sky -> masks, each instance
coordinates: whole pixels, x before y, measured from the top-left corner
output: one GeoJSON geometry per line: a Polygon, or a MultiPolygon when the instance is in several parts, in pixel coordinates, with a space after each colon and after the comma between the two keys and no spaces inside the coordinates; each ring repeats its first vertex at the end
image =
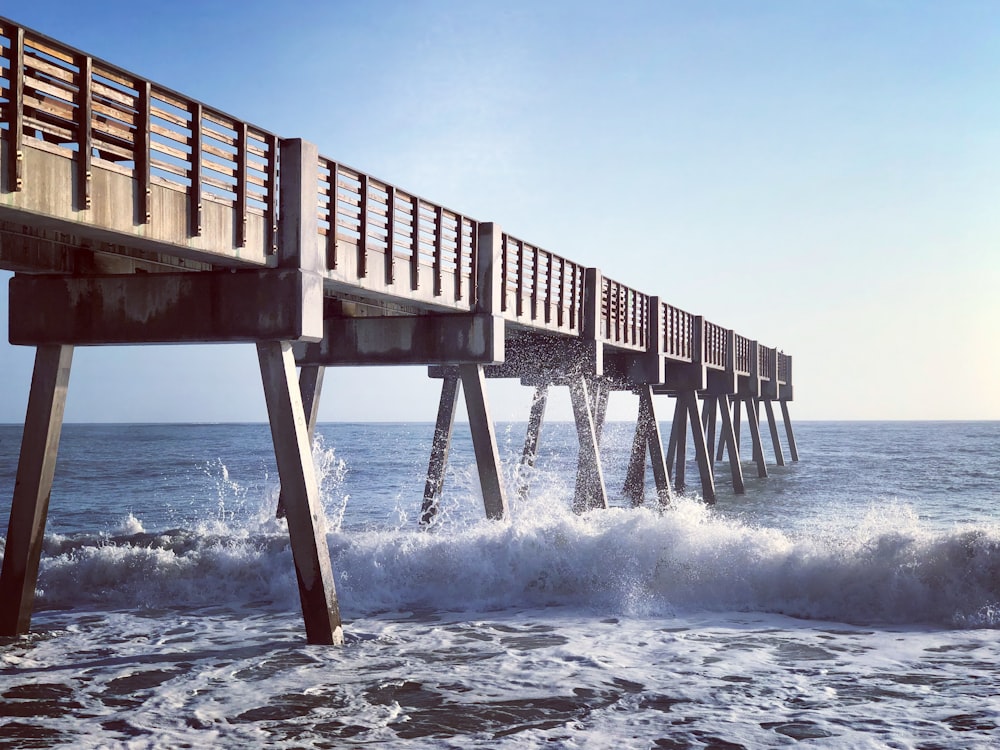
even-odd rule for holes
{"type": "MultiPolygon", "coordinates": [[[[793,356],[795,392],[792,419],[1000,419],[1000,345],[1000,18],[1000,3],[879,1],[711,2],[548,0],[186,1],[163,3],[4,0],[0,14],[280,135],[311,140],[326,155],[504,230],[793,356]]],[[[266,414],[254,346],[77,348],[65,416],[68,421],[265,421],[266,414]]],[[[420,368],[328,370],[320,421],[429,421],[435,418],[439,386],[420,368]]],[[[23,421],[34,352],[6,344],[6,273],[0,290],[0,377],[6,385],[0,422],[23,421]]],[[[530,393],[515,382],[488,383],[495,419],[526,420],[530,393]]],[[[616,393],[608,418],[635,419],[635,397],[616,393]]],[[[567,396],[558,393],[549,416],[571,419],[567,396]]]]}

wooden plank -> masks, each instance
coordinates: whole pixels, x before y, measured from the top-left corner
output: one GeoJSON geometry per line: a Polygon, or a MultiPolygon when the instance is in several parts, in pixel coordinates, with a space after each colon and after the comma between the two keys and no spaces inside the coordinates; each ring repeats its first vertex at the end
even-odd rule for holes
{"type": "Polygon", "coordinates": [[[208,143],[203,142],[202,146],[203,154],[210,155],[228,163],[234,163],[237,157],[236,152],[223,149],[208,143]]]}
{"type": "Polygon", "coordinates": [[[203,185],[210,186],[226,192],[233,193],[235,200],[236,184],[234,183],[212,177],[207,173],[208,171],[206,167],[202,173],[201,181],[203,185]]]}
{"type": "MultiPolygon", "coordinates": [[[[150,165],[155,168],[175,175],[179,177],[188,178],[189,172],[187,165],[178,165],[174,163],[162,161],[151,156],[150,161],[150,165]]],[[[183,184],[178,181],[171,181],[177,184],[183,184]]]]}
{"type": "Polygon", "coordinates": [[[93,141],[93,147],[97,150],[99,158],[111,161],[132,161],[132,152],[131,148],[124,148],[111,142],[106,141],[95,134],[93,141]],[[109,159],[109,156],[117,157],[117,159],[109,159]]]}
{"type": "Polygon", "coordinates": [[[55,64],[27,51],[24,57],[24,62],[26,69],[39,71],[50,77],[64,82],[73,86],[75,75],[73,71],[69,69],[55,64]]]}
{"type": "Polygon", "coordinates": [[[191,101],[179,98],[170,92],[160,88],[156,88],[152,90],[154,98],[163,102],[173,107],[186,113],[190,113],[190,107],[191,101]]]}
{"type": "Polygon", "coordinates": [[[442,389],[432,445],[419,523],[423,527],[429,526],[435,519],[439,508],[454,425],[454,417],[457,410],[460,382],[456,374],[442,379],[442,389]]]}
{"type": "MultiPolygon", "coordinates": [[[[49,501],[56,462],[66,400],[73,350],[72,346],[45,346],[37,347],[14,487],[0,582],[0,636],[12,637],[26,633],[30,626],[49,501]]],[[[11,36],[22,33],[18,28],[11,36]]]]}
{"type": "Polygon", "coordinates": [[[75,64],[76,62],[72,53],[52,46],[46,42],[37,39],[32,37],[27,39],[26,44],[35,50],[54,58],[70,64],[75,64]]]}
{"type": "Polygon", "coordinates": [[[44,94],[60,102],[64,102],[68,104],[72,104],[78,93],[75,87],[57,85],[34,77],[29,76],[25,78],[25,88],[33,91],[38,94],[44,94]]]}
{"type": "Polygon", "coordinates": [[[144,82],[143,79],[138,79],[133,77],[124,71],[99,64],[95,61],[94,66],[94,75],[128,88],[133,89],[137,92],[144,82]]]}
{"type": "Polygon", "coordinates": [[[188,152],[173,147],[156,140],[150,142],[151,149],[162,154],[173,157],[185,164],[189,164],[191,156],[188,152]]]}
{"type": "Polygon", "coordinates": [[[164,127],[158,123],[151,121],[149,128],[150,133],[161,137],[170,141],[186,147],[190,147],[192,140],[189,135],[179,131],[164,127]]]}
{"type": "Polygon", "coordinates": [[[105,141],[119,144],[124,148],[131,148],[132,144],[132,129],[125,127],[118,123],[110,122],[102,117],[94,116],[91,121],[91,128],[95,135],[99,133],[103,137],[105,141]]]}
{"type": "Polygon", "coordinates": [[[231,178],[235,181],[238,171],[235,163],[221,163],[214,159],[204,158],[202,166],[205,171],[210,170],[220,176],[231,178]]]}
{"type": "Polygon", "coordinates": [[[23,98],[23,108],[25,116],[33,116],[43,121],[49,122],[58,127],[70,127],[75,123],[76,112],[72,107],[64,103],[49,99],[39,99],[26,92],[23,98]]]}
{"type": "Polygon", "coordinates": [[[113,107],[110,107],[95,100],[92,105],[92,109],[94,113],[102,116],[102,120],[111,126],[119,128],[125,133],[130,133],[134,124],[134,114],[131,112],[126,112],[113,107]]]}
{"type": "MultiPolygon", "coordinates": [[[[190,119],[164,109],[153,103],[151,106],[151,112],[152,116],[185,129],[190,128],[190,119]]],[[[155,95],[150,102],[155,102],[159,97],[155,95]]]]}
{"type": "Polygon", "coordinates": [[[92,81],[92,88],[93,94],[114,103],[122,105],[130,110],[135,106],[135,99],[133,95],[96,81],[92,81]]]}

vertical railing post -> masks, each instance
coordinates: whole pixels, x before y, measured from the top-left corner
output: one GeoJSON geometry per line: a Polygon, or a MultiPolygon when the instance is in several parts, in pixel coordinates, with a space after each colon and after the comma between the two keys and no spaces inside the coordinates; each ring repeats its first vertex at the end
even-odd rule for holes
{"type": "Polygon", "coordinates": [[[367,268],[368,222],[369,179],[367,175],[362,173],[359,177],[359,236],[357,250],[357,273],[360,278],[366,278],[368,272],[367,268]]]}
{"type": "Polygon", "coordinates": [[[583,307],[583,318],[581,328],[581,336],[591,363],[590,374],[595,375],[603,375],[603,341],[600,335],[603,309],[602,298],[603,279],[600,269],[591,267],[584,270],[583,307]]]}
{"type": "Polygon", "coordinates": [[[278,182],[279,140],[274,134],[268,134],[265,139],[267,146],[266,172],[267,192],[266,207],[265,212],[268,255],[273,255],[277,253],[278,239],[278,182]]]}
{"type": "Polygon", "coordinates": [[[326,247],[326,264],[328,269],[333,270],[338,267],[339,259],[338,255],[339,251],[338,234],[338,201],[339,165],[334,161],[325,162],[329,172],[327,187],[329,201],[328,206],[328,229],[326,247]]]}
{"type": "Polygon", "coordinates": [[[236,200],[234,221],[236,225],[236,245],[241,248],[246,246],[247,236],[247,123],[237,120],[234,124],[236,144],[235,162],[236,166],[236,181],[235,192],[236,200]]]}
{"type": "Polygon", "coordinates": [[[23,164],[24,160],[23,141],[23,99],[24,77],[24,28],[17,26],[12,26],[9,33],[10,45],[9,51],[11,68],[8,75],[10,87],[7,96],[8,102],[7,106],[9,126],[8,135],[10,141],[9,159],[7,163],[7,189],[11,192],[21,191],[23,187],[23,164]]]}
{"type": "Polygon", "coordinates": [[[476,266],[477,271],[476,280],[477,293],[474,311],[500,316],[501,308],[501,298],[504,283],[502,262],[502,232],[500,226],[492,222],[483,222],[478,224],[476,266]]]}
{"type": "Polygon", "coordinates": [[[92,89],[92,58],[86,55],[78,57],[78,104],[76,112],[78,133],[77,175],[78,183],[78,210],[86,210],[91,208],[93,138],[91,122],[93,112],[92,89]]]}
{"type": "Polygon", "coordinates": [[[454,289],[455,301],[460,301],[463,296],[463,285],[462,281],[463,263],[463,253],[464,219],[462,215],[456,214],[456,236],[454,289]]]}
{"type": "Polygon", "coordinates": [[[433,293],[435,297],[440,296],[443,290],[442,279],[443,230],[443,211],[441,206],[435,206],[435,222],[433,272],[433,293]]]}
{"type": "Polygon", "coordinates": [[[395,188],[390,185],[386,186],[387,203],[386,230],[387,234],[386,238],[385,261],[385,285],[392,286],[395,281],[395,255],[394,251],[395,231],[395,188]]]}
{"type": "Polygon", "coordinates": [[[137,195],[138,201],[138,223],[148,224],[151,220],[151,140],[150,136],[151,104],[151,84],[147,81],[138,81],[137,86],[137,108],[133,147],[137,195]]]}
{"type": "Polygon", "coordinates": [[[202,232],[203,220],[202,213],[203,209],[202,190],[202,124],[203,106],[197,102],[192,102],[190,107],[191,121],[191,128],[190,144],[191,150],[189,175],[191,184],[189,190],[190,235],[195,236],[200,236],[202,232]]]}
{"type": "Polygon", "coordinates": [[[411,252],[410,265],[411,282],[410,286],[411,290],[418,290],[420,286],[419,280],[420,262],[420,233],[421,229],[420,220],[420,202],[419,198],[415,196],[411,196],[411,209],[412,213],[411,224],[411,239],[410,248],[411,252]]]}

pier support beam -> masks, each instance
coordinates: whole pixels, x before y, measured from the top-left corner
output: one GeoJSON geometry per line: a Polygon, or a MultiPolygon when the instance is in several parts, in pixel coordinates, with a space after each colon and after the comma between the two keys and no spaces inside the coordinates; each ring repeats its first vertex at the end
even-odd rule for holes
{"type": "Polygon", "coordinates": [[[776,462],[779,467],[785,465],[782,449],[780,443],[778,430],[771,398],[764,398],[763,400],[768,421],[771,440],[776,462]]]}
{"type": "Polygon", "coordinates": [[[644,503],[644,480],[647,449],[650,456],[659,503],[664,507],[670,504],[672,493],[662,441],[652,396],[652,390],[647,384],[638,388],[639,410],[635,435],[624,487],[623,494],[631,500],[633,507],[644,503]]]}
{"type": "Polygon", "coordinates": [[[720,461],[723,448],[728,449],[729,462],[734,493],[740,495],[745,494],[745,486],[739,450],[739,444],[737,434],[734,428],[733,417],[730,411],[729,395],[719,395],[717,399],[720,413],[722,418],[722,433],[720,437],[720,461]]]}
{"type": "Polygon", "coordinates": [[[705,434],[699,412],[697,396],[694,391],[685,391],[678,394],[678,401],[687,408],[692,431],[692,436],[701,483],[703,497],[706,503],[713,504],[717,501],[711,460],[706,442],[705,434]]]}
{"type": "MultiPolygon", "coordinates": [[[[305,365],[300,368],[299,383],[299,388],[306,420],[309,443],[313,445],[316,424],[325,368],[317,365],[305,365]]],[[[283,491],[279,495],[276,518],[285,518],[283,491]]]]}
{"type": "Polygon", "coordinates": [[[257,347],[275,454],[282,490],[291,546],[308,641],[312,644],[343,644],[343,633],[326,536],[325,520],[321,506],[306,418],[298,383],[295,377],[295,365],[291,345],[288,341],[258,342],[257,347]]]}
{"type": "Polygon", "coordinates": [[[757,405],[757,400],[752,397],[747,397],[744,401],[746,409],[748,425],[751,437],[753,447],[752,452],[753,459],[757,465],[759,478],[766,478],[768,474],[764,457],[759,426],[759,421],[757,405]]]}
{"type": "Polygon", "coordinates": [[[73,350],[73,346],[41,346],[37,348],[17,471],[0,580],[0,636],[13,636],[25,633],[29,630],[47,514],[66,400],[73,350]]]}
{"type": "Polygon", "coordinates": [[[528,425],[520,466],[518,492],[519,498],[523,499],[527,497],[530,476],[533,470],[537,457],[539,438],[548,396],[548,385],[540,385],[535,388],[533,396],[528,425]]]}
{"type": "Polygon", "coordinates": [[[429,526],[437,516],[444,483],[444,475],[453,432],[454,418],[457,407],[459,394],[459,378],[456,374],[447,376],[442,379],[442,389],[439,406],[419,523],[423,526],[429,526]]]}
{"type": "Polygon", "coordinates": [[[487,519],[503,520],[508,514],[508,505],[502,481],[502,474],[495,432],[486,397],[483,365],[460,365],[458,369],[465,394],[466,403],[474,450],[487,519]]]}
{"type": "Polygon", "coordinates": [[[600,459],[598,440],[586,378],[582,375],[574,377],[569,380],[570,395],[578,437],[579,449],[577,476],[573,507],[576,512],[582,512],[595,508],[607,508],[608,504],[605,484],[600,459]]]}
{"type": "Polygon", "coordinates": [[[667,460],[668,469],[673,469],[672,475],[674,486],[678,492],[683,492],[686,488],[686,439],[688,414],[678,395],[675,399],[675,406],[670,438],[668,443],[667,460]]]}
{"type": "Polygon", "coordinates": [[[780,400],[780,405],[782,413],[782,417],[786,432],[790,454],[793,462],[797,462],[799,459],[791,421],[786,400],[780,400]]]}

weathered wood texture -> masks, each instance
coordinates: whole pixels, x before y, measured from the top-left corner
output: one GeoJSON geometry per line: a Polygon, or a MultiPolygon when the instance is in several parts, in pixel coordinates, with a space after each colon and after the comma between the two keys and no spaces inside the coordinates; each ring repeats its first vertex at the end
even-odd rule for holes
{"type": "Polygon", "coordinates": [[[37,349],[16,477],[0,580],[0,636],[13,636],[27,632],[29,628],[49,502],[66,400],[73,350],[70,346],[44,346],[37,349]]]}
{"type": "Polygon", "coordinates": [[[257,344],[263,384],[292,551],[308,642],[315,644],[339,644],[343,642],[343,633],[326,536],[326,528],[312,456],[308,427],[296,375],[294,359],[290,342],[270,341],[257,344]]]}
{"type": "Polygon", "coordinates": [[[437,516],[444,483],[444,478],[452,437],[459,395],[460,383],[459,377],[456,375],[442,379],[442,388],[436,422],[419,523],[423,526],[429,526],[437,516]]]}
{"type": "Polygon", "coordinates": [[[522,499],[527,497],[530,481],[537,457],[539,440],[548,398],[549,385],[540,385],[535,388],[533,395],[528,424],[518,474],[518,495],[522,499]]]}
{"type": "Polygon", "coordinates": [[[459,371],[465,396],[474,450],[486,514],[487,518],[499,520],[508,516],[508,505],[502,477],[502,471],[494,426],[487,401],[483,369],[481,365],[460,365],[459,371]]]}
{"type": "Polygon", "coordinates": [[[599,443],[593,415],[587,380],[581,376],[570,381],[569,385],[571,401],[577,431],[579,448],[577,476],[574,500],[574,510],[581,512],[595,508],[608,508],[607,495],[600,458],[599,443]]]}

